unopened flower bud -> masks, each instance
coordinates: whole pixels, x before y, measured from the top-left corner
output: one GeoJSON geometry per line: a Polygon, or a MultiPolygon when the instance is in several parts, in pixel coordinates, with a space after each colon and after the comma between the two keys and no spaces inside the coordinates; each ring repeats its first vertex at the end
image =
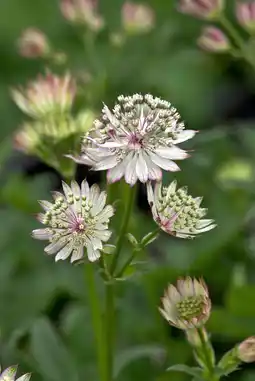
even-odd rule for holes
{"type": "Polygon", "coordinates": [[[122,22],[124,30],[129,33],[137,34],[141,33],[145,33],[149,31],[154,27],[155,21],[155,15],[153,9],[147,5],[143,4],[138,4],[131,2],[127,1],[122,8],[122,22]]]}
{"type": "Polygon", "coordinates": [[[102,17],[98,13],[97,9],[98,5],[96,0],[60,0],[60,6],[63,16],[70,22],[74,24],[80,24],[85,25],[89,28],[95,32],[101,30],[104,26],[104,21],[102,17]]]}
{"type": "Polygon", "coordinates": [[[237,355],[240,360],[246,363],[248,363],[255,362],[255,336],[251,336],[242,342],[238,345],[237,355]]]}
{"type": "Polygon", "coordinates": [[[45,34],[39,30],[35,28],[29,28],[25,30],[24,30],[19,39],[18,40],[18,46],[19,54],[24,57],[29,58],[31,58],[44,57],[48,55],[50,51],[50,45],[48,40],[45,34]]]}
{"type": "Polygon", "coordinates": [[[179,0],[179,10],[184,13],[190,14],[197,17],[205,19],[217,19],[217,18],[221,13],[223,9],[224,5],[224,0],[179,0]]]}
{"type": "Polygon", "coordinates": [[[231,46],[228,37],[218,28],[211,26],[204,28],[201,35],[198,39],[198,45],[203,49],[211,52],[220,53],[225,52],[229,50],[231,46]]]}
{"type": "Polygon", "coordinates": [[[250,1],[252,2],[237,2],[236,9],[236,15],[240,25],[248,31],[251,32],[255,32],[255,1],[250,1]]]}

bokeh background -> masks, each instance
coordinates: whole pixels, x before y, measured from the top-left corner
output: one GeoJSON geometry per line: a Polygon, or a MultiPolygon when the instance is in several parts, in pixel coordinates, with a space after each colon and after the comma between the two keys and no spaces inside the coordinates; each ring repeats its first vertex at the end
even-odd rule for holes
{"type": "MultiPolygon", "coordinates": [[[[186,147],[193,150],[192,157],[181,164],[182,172],[175,176],[181,185],[187,185],[194,196],[203,196],[210,216],[216,220],[218,228],[192,241],[177,240],[163,234],[148,250],[146,271],[119,285],[117,308],[118,331],[116,347],[116,372],[119,380],[160,380],[185,381],[191,378],[180,373],[165,373],[166,367],[178,363],[193,364],[192,354],[182,332],[168,326],[159,315],[157,307],[166,284],[183,275],[203,276],[208,284],[213,304],[213,310],[208,325],[218,358],[235,344],[255,333],[255,184],[254,180],[255,146],[254,70],[241,61],[235,61],[229,56],[211,55],[200,50],[195,43],[203,22],[176,12],[176,1],[154,0],[146,2],[154,8],[156,16],[156,27],[146,35],[128,37],[123,47],[114,46],[109,39],[109,34],[117,32],[121,26],[120,12],[122,0],[102,0],[99,7],[106,21],[106,29],[98,34],[96,45],[97,60],[107,79],[99,92],[96,107],[100,108],[102,101],[112,106],[117,95],[149,92],[172,102],[179,110],[188,128],[201,131],[186,147]]],[[[55,46],[69,54],[68,65],[74,73],[94,72],[77,32],[62,18],[57,0],[0,0],[0,180],[0,361],[4,367],[16,363],[20,363],[20,372],[33,371],[33,381],[97,380],[95,348],[82,266],[72,266],[68,263],[54,263],[54,259],[43,254],[43,244],[34,241],[29,234],[37,225],[33,215],[39,211],[37,199],[50,199],[50,191],[60,187],[60,178],[58,174],[35,159],[16,152],[13,148],[11,136],[25,118],[10,99],[9,88],[25,83],[44,70],[44,65],[38,60],[26,60],[17,54],[16,41],[21,32],[29,26],[36,26],[46,33],[55,46]]],[[[141,185],[131,226],[137,237],[141,237],[154,227],[147,204],[145,190],[141,185]]],[[[253,364],[244,366],[228,379],[243,381],[254,381],[255,369],[253,364]]],[[[87,175],[89,182],[104,182],[104,174],[95,174],[79,167],[77,175],[79,181],[87,175]]],[[[233,18],[232,0],[229,0],[229,15],[233,18]]],[[[174,178],[172,173],[165,175],[166,183],[174,178]]],[[[77,107],[87,107],[82,101],[77,107]]],[[[127,255],[128,245],[122,255],[127,255]]],[[[116,199],[120,196],[116,187],[116,199]]]]}

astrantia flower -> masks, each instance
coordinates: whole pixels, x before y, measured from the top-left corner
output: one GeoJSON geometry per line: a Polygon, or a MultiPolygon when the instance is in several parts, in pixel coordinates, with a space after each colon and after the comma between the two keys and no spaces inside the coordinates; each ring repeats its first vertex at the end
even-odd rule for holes
{"type": "Polygon", "coordinates": [[[240,1],[236,3],[236,15],[240,25],[245,28],[248,32],[254,33],[255,29],[255,1],[245,2],[240,1]]]}
{"type": "Polygon", "coordinates": [[[237,346],[237,355],[240,360],[246,363],[248,363],[255,362],[255,336],[251,336],[242,342],[237,346]]]}
{"type": "Polygon", "coordinates": [[[109,182],[113,182],[117,181],[124,176],[127,183],[134,185],[138,179],[144,183],[150,180],[159,180],[162,176],[162,169],[169,171],[177,171],[180,169],[173,160],[179,160],[187,158],[189,154],[175,145],[191,138],[195,135],[196,131],[184,129],[184,125],[180,120],[180,116],[176,109],[168,102],[152,96],[148,94],[144,96],[139,94],[131,96],[118,96],[118,102],[111,112],[107,106],[103,107],[101,119],[94,122],[94,126],[88,135],[83,138],[82,154],[80,158],[76,159],[79,163],[83,163],[92,166],[94,170],[108,170],[107,178],[109,182]]]}
{"type": "Polygon", "coordinates": [[[47,115],[57,113],[61,113],[69,111],[72,105],[76,92],[76,87],[74,81],[68,73],[63,77],[59,77],[48,72],[45,77],[39,76],[37,80],[31,82],[25,89],[15,90],[12,91],[12,96],[14,101],[23,112],[34,118],[41,118],[47,115]]]}
{"type": "Polygon", "coordinates": [[[71,22],[77,24],[82,24],[87,25],[90,29],[94,31],[98,31],[103,28],[104,24],[104,19],[97,13],[98,4],[97,0],[60,0],[60,6],[61,10],[65,18],[71,22]]]}
{"type": "Polygon", "coordinates": [[[187,193],[187,187],[184,187],[177,190],[177,182],[173,181],[168,187],[162,187],[162,183],[156,183],[154,190],[150,182],[147,185],[147,196],[152,212],[153,218],[160,227],[163,230],[167,233],[180,238],[193,238],[198,234],[211,230],[216,226],[211,219],[203,219],[207,212],[208,209],[200,208],[202,198],[194,198],[187,193]]]}
{"type": "Polygon", "coordinates": [[[71,256],[71,262],[81,259],[84,254],[84,248],[86,248],[89,261],[96,261],[100,256],[100,252],[103,248],[102,242],[108,241],[112,233],[108,230],[109,219],[113,216],[114,212],[112,206],[106,204],[106,192],[100,192],[99,188],[95,183],[91,188],[84,179],[80,187],[74,180],[70,187],[63,181],[63,188],[64,194],[57,192],[54,193],[54,204],[47,201],[39,201],[46,213],[38,215],[39,221],[48,226],[44,229],[38,229],[31,232],[34,238],[42,240],[48,240],[51,242],[45,249],[46,254],[56,254],[55,261],[64,260],[71,256]]]}
{"type": "Polygon", "coordinates": [[[20,55],[24,57],[30,58],[34,58],[46,56],[49,52],[50,51],[50,47],[49,42],[45,34],[39,30],[35,28],[29,28],[25,30],[24,30],[21,35],[18,41],[18,47],[20,55]]]}
{"type": "Polygon", "coordinates": [[[207,19],[213,19],[217,18],[222,11],[222,10],[224,6],[224,0],[179,0],[179,8],[181,12],[193,15],[194,16],[207,19]]]}
{"type": "Polygon", "coordinates": [[[139,4],[128,1],[123,4],[122,11],[122,23],[124,28],[127,32],[134,33],[144,33],[150,31],[154,27],[155,21],[155,15],[152,8],[147,5],[143,4],[139,4]]]}
{"type": "Polygon", "coordinates": [[[198,40],[198,44],[201,48],[210,52],[221,53],[227,52],[231,49],[231,45],[229,40],[225,33],[218,28],[217,28],[213,26],[208,26],[203,29],[201,35],[198,40]]]}
{"type": "Polygon", "coordinates": [[[159,309],[164,318],[172,325],[176,327],[184,330],[202,326],[209,318],[211,307],[211,303],[206,284],[201,280],[192,279],[188,276],[187,278],[178,280],[176,286],[170,284],[166,290],[162,299],[162,307],[159,309]]]}
{"type": "MultiPolygon", "coordinates": [[[[1,365],[0,368],[0,381],[15,381],[15,377],[17,372],[17,366],[11,366],[1,372],[1,365]]],[[[29,380],[31,376],[30,374],[24,374],[24,375],[16,379],[16,381],[29,381],[29,380]]]]}

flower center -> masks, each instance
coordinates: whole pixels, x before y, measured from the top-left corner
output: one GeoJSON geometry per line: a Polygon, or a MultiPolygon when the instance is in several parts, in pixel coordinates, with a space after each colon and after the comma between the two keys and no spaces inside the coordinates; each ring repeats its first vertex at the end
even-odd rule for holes
{"type": "Polygon", "coordinates": [[[193,319],[195,317],[199,317],[202,313],[203,315],[204,306],[205,302],[203,296],[192,296],[184,299],[177,303],[176,307],[180,318],[189,321],[193,319]]]}
{"type": "Polygon", "coordinates": [[[140,149],[142,146],[143,145],[142,138],[139,134],[135,133],[131,133],[133,134],[130,134],[128,142],[128,146],[132,149],[140,149]]]}
{"type": "Polygon", "coordinates": [[[86,228],[86,224],[84,222],[84,218],[80,217],[77,217],[77,218],[73,226],[73,232],[80,233],[84,232],[85,228],[86,228]]]}

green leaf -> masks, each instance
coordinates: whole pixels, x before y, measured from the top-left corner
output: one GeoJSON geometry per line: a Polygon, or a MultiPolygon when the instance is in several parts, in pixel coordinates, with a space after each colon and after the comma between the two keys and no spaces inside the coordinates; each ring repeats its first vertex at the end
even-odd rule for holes
{"type": "Polygon", "coordinates": [[[72,381],[78,381],[78,376],[75,365],[70,354],[59,336],[50,323],[46,318],[42,318],[36,322],[32,327],[31,348],[34,358],[41,373],[45,379],[56,381],[61,381],[65,380],[72,381]]]}
{"type": "Polygon", "coordinates": [[[138,360],[142,358],[159,359],[160,357],[160,359],[165,357],[165,350],[161,347],[157,345],[146,345],[142,346],[139,346],[128,349],[124,351],[123,351],[115,357],[114,366],[114,378],[117,378],[122,371],[122,370],[128,366],[133,362],[138,360]]]}
{"type": "Polygon", "coordinates": [[[171,367],[167,368],[167,371],[173,371],[182,372],[195,377],[196,378],[200,380],[202,380],[202,373],[203,373],[202,369],[201,369],[197,367],[190,367],[186,365],[182,364],[176,364],[178,365],[169,366],[171,367]]]}

